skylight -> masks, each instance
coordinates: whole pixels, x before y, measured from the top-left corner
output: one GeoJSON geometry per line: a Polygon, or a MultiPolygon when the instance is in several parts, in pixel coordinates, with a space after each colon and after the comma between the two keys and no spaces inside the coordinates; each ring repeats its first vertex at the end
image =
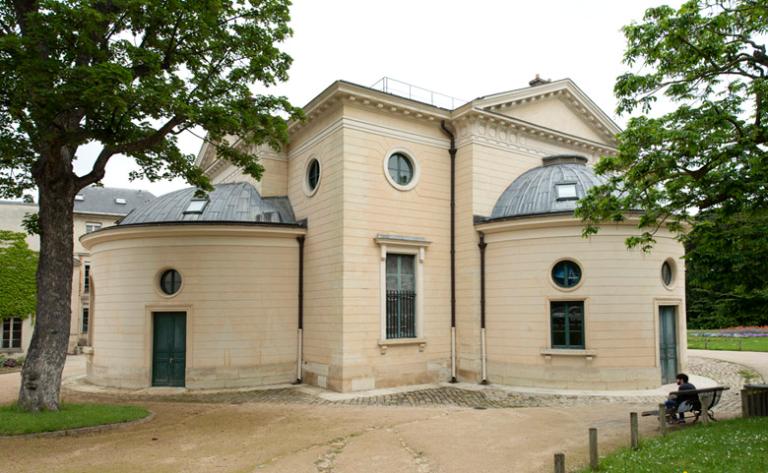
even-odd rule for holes
{"type": "Polygon", "coordinates": [[[84,196],[80,194],[77,194],[75,197],[75,201],[84,201],[84,196]]]}
{"type": "Polygon", "coordinates": [[[115,203],[121,205],[126,205],[127,203],[126,199],[122,198],[115,198],[115,203]]]}
{"type": "Polygon", "coordinates": [[[189,204],[184,213],[202,213],[204,209],[208,202],[208,200],[202,199],[193,199],[189,204]]]}
{"type": "Polygon", "coordinates": [[[577,200],[576,183],[564,183],[562,184],[556,184],[557,200],[577,200]]]}

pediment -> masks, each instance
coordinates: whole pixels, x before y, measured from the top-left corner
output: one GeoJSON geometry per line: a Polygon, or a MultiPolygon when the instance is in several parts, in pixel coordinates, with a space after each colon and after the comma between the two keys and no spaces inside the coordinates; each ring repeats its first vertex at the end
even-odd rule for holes
{"type": "Polygon", "coordinates": [[[609,146],[616,146],[615,135],[622,130],[590,99],[569,79],[553,82],[485,97],[474,102],[475,107],[521,120],[609,146]]]}

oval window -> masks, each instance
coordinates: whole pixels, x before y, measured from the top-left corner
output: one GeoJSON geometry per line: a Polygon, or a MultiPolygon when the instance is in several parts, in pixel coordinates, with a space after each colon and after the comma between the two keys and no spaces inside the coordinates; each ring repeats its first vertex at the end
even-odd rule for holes
{"type": "Polygon", "coordinates": [[[555,284],[563,288],[571,288],[577,285],[581,279],[581,269],[575,262],[568,260],[558,262],[553,268],[551,276],[555,284]]]}
{"type": "Polygon", "coordinates": [[[171,269],[163,272],[160,278],[160,287],[163,293],[170,295],[176,294],[179,290],[181,285],[182,280],[180,275],[178,271],[171,269]]]}
{"type": "Polygon", "coordinates": [[[389,157],[388,164],[388,171],[391,178],[397,185],[404,186],[408,185],[413,178],[414,172],[414,166],[410,159],[405,155],[401,153],[394,153],[389,157]]]}
{"type": "Polygon", "coordinates": [[[664,285],[668,286],[672,283],[673,279],[673,270],[671,264],[666,260],[662,265],[661,269],[661,273],[662,281],[664,285]]]}
{"type": "Polygon", "coordinates": [[[320,165],[318,159],[312,159],[309,164],[307,168],[307,188],[310,193],[314,192],[317,187],[319,183],[320,177],[320,165]]]}

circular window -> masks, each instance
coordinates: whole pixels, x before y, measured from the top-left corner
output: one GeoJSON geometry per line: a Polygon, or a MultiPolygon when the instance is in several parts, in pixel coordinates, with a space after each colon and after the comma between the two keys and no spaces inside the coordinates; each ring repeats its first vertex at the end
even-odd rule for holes
{"type": "Polygon", "coordinates": [[[176,294],[179,290],[181,286],[182,278],[178,271],[171,269],[163,272],[160,278],[160,287],[163,293],[170,295],[176,294]]]}
{"type": "Polygon", "coordinates": [[[319,184],[320,178],[320,162],[316,159],[311,159],[307,167],[306,180],[307,190],[309,194],[313,194],[316,190],[319,184]]]}
{"type": "Polygon", "coordinates": [[[665,286],[670,286],[673,281],[673,270],[672,266],[669,261],[665,261],[662,265],[661,270],[661,275],[662,281],[665,286]]]}
{"type": "Polygon", "coordinates": [[[565,288],[571,288],[576,286],[580,282],[582,273],[580,267],[575,262],[568,260],[557,262],[552,270],[551,276],[553,281],[560,287],[565,288]]]}
{"type": "Polygon", "coordinates": [[[405,155],[401,153],[394,153],[389,157],[387,166],[389,174],[394,183],[400,186],[407,186],[413,180],[414,174],[414,167],[412,161],[405,155]]]}

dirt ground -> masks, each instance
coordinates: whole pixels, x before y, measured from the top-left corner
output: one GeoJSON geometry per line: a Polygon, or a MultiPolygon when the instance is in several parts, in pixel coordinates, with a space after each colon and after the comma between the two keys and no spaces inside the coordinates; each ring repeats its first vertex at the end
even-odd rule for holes
{"type": "MultiPolygon", "coordinates": [[[[568,407],[486,408],[446,406],[413,407],[372,405],[321,405],[273,402],[179,402],[171,397],[161,401],[155,398],[143,399],[68,391],[64,401],[137,403],[153,411],[157,416],[149,422],[93,434],[52,438],[0,438],[0,473],[110,473],[137,472],[162,473],[191,472],[262,473],[377,473],[552,472],[554,452],[565,452],[568,471],[587,463],[588,428],[598,427],[600,453],[607,453],[629,443],[629,413],[653,408],[647,403],[639,404],[607,402],[568,407]]],[[[0,403],[13,401],[18,391],[18,373],[0,375],[0,403]]],[[[640,417],[641,437],[656,434],[656,417],[640,417]]],[[[77,357],[67,364],[65,376],[75,375],[84,368],[77,357]]]]}
{"type": "MultiPolygon", "coordinates": [[[[121,473],[126,472],[248,472],[283,473],[421,472],[551,472],[554,452],[565,451],[569,468],[586,462],[588,427],[598,427],[602,452],[628,443],[628,412],[648,406],[613,405],[551,409],[541,408],[495,409],[320,406],[252,404],[230,405],[156,402],[143,404],[157,414],[151,422],[100,433],[71,437],[27,439],[0,439],[0,471],[4,473],[41,472],[121,473]]],[[[650,436],[656,428],[652,418],[641,418],[641,432],[650,436]]]]}

